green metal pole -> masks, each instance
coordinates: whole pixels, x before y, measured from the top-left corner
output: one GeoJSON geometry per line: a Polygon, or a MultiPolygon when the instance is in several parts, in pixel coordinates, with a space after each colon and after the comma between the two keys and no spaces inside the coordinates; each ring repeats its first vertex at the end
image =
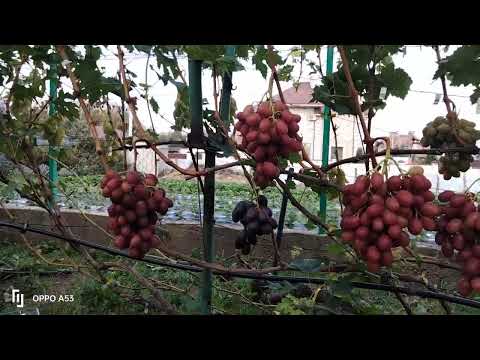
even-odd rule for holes
{"type": "MultiPolygon", "coordinates": [[[[330,110],[328,106],[324,106],[323,120],[323,131],[322,154],[322,166],[328,165],[329,158],[330,136],[330,110]]],[[[325,193],[320,193],[320,216],[323,222],[326,223],[327,202],[327,198],[325,193]]],[[[333,73],[333,46],[328,46],[327,53],[326,75],[333,73]]],[[[325,233],[323,228],[319,227],[319,234],[325,233]]]]}
{"type": "MultiPolygon", "coordinates": [[[[202,96],[201,74],[202,61],[194,60],[189,60],[189,95],[191,114],[191,131],[189,140],[192,146],[200,147],[203,142],[202,96]]],[[[204,187],[204,197],[203,236],[203,248],[204,260],[211,263],[214,257],[213,234],[215,195],[215,174],[210,174],[205,176],[204,187]]],[[[200,311],[204,314],[211,314],[212,286],[212,274],[211,270],[205,269],[202,273],[202,284],[200,298],[200,311]]],[[[205,151],[205,167],[215,167],[215,152],[207,149],[205,151]]]]}
{"type": "MultiPolygon", "coordinates": [[[[53,61],[50,65],[49,76],[49,95],[51,99],[49,107],[49,116],[52,116],[56,114],[56,108],[55,101],[57,98],[57,91],[58,79],[57,74],[55,69],[56,65],[53,61]]],[[[58,196],[58,190],[56,186],[58,179],[58,175],[57,162],[49,157],[48,161],[50,186],[52,194],[52,203],[56,203],[58,196]]],[[[56,159],[58,153],[56,147],[49,145],[49,149],[48,154],[56,159]]]]}

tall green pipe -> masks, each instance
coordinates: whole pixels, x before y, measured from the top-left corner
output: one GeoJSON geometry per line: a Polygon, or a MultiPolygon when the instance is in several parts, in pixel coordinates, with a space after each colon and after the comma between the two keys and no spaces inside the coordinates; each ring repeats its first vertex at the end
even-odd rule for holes
{"type": "MultiPolygon", "coordinates": [[[[191,145],[195,147],[202,147],[203,141],[202,91],[202,61],[196,60],[189,60],[189,95],[191,114],[191,132],[189,138],[191,145]]],[[[203,252],[204,260],[208,262],[212,262],[214,257],[213,234],[215,195],[215,175],[213,173],[205,176],[204,187],[204,204],[203,209],[204,213],[203,220],[203,252]]],[[[202,284],[200,298],[200,311],[204,314],[211,314],[212,286],[212,274],[211,270],[205,269],[202,273],[202,284]]],[[[215,167],[215,152],[205,149],[205,167],[215,167]]]]}
{"type": "MultiPolygon", "coordinates": [[[[212,263],[215,259],[215,245],[213,236],[215,201],[215,173],[211,173],[205,176],[204,187],[204,205],[203,228],[204,260],[212,263]]],[[[202,106],[201,71],[201,61],[189,61],[189,74],[190,104],[192,116],[191,133],[191,137],[196,140],[203,137],[202,106]]],[[[210,314],[212,306],[212,291],[213,275],[211,270],[205,269],[202,273],[202,284],[200,300],[200,309],[203,314],[210,314]]],[[[224,76],[222,90],[220,112],[220,117],[227,123],[230,112],[230,101],[232,84],[230,72],[224,76]]],[[[215,167],[216,153],[208,148],[205,151],[205,167],[215,167]]],[[[226,55],[235,56],[235,46],[226,46],[226,55]]]]}
{"type": "MultiPolygon", "coordinates": [[[[56,147],[49,144],[49,149],[48,151],[49,157],[48,161],[50,186],[52,194],[52,204],[56,203],[58,196],[58,190],[56,186],[58,179],[58,173],[57,162],[50,157],[56,158],[58,153],[56,147]]],[[[49,111],[49,116],[52,116],[56,114],[56,106],[55,102],[57,98],[57,93],[58,77],[56,71],[56,65],[53,61],[50,65],[49,76],[49,94],[50,98],[49,111]]]]}
{"type": "MultiPolygon", "coordinates": [[[[324,106],[323,119],[323,131],[322,154],[322,166],[328,165],[329,158],[330,136],[330,110],[328,106],[324,106]]],[[[326,223],[327,202],[327,198],[326,193],[320,193],[320,216],[323,222],[326,223]]],[[[326,72],[327,76],[333,72],[333,46],[328,46],[327,53],[327,57],[326,72]]],[[[325,232],[323,228],[319,227],[319,233],[321,234],[325,232]]]]}

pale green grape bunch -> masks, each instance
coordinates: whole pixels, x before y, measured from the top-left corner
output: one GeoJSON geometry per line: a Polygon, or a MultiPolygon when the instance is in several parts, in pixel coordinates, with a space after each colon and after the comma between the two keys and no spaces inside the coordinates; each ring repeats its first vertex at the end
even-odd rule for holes
{"type": "MultiPolygon", "coordinates": [[[[480,131],[475,129],[475,123],[464,119],[457,119],[455,113],[454,120],[450,122],[448,118],[440,116],[435,118],[434,121],[428,123],[423,130],[423,136],[420,142],[422,146],[436,148],[449,148],[468,147],[475,146],[476,142],[480,139],[480,131]]],[[[446,181],[454,177],[460,177],[460,172],[465,172],[470,168],[473,157],[468,153],[447,153],[439,159],[438,168],[440,175],[441,173],[446,181]]]]}

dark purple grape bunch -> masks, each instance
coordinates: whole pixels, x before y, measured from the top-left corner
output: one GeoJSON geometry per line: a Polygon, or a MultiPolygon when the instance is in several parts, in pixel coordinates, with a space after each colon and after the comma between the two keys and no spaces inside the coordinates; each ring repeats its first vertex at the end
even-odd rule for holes
{"type": "Polygon", "coordinates": [[[261,194],[258,198],[258,207],[254,202],[248,201],[241,201],[237,204],[232,212],[232,221],[236,223],[240,222],[244,226],[244,230],[240,233],[235,242],[235,248],[241,250],[242,254],[246,255],[250,254],[251,246],[257,244],[257,236],[260,236],[272,234],[278,225],[276,220],[272,216],[272,212],[268,205],[268,201],[266,197],[261,194]]]}

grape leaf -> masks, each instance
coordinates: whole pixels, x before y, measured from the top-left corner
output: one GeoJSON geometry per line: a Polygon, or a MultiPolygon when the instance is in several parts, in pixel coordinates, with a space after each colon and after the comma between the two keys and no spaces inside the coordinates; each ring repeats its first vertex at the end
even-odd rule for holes
{"type": "Polygon", "coordinates": [[[287,182],[286,180],[286,185],[287,185],[290,190],[291,188],[291,190],[296,188],[296,185],[294,181],[290,180],[288,180],[287,182]]]}
{"type": "Polygon", "coordinates": [[[135,45],[135,48],[139,51],[147,53],[147,54],[150,53],[153,46],[151,45],[135,45]]]}
{"type": "Polygon", "coordinates": [[[395,68],[394,64],[392,63],[384,67],[381,71],[377,76],[378,81],[387,88],[387,93],[399,98],[404,99],[408,92],[412,83],[412,79],[410,77],[403,69],[399,68],[395,68]]]}
{"type": "Polygon", "coordinates": [[[327,250],[329,254],[336,256],[342,255],[346,252],[345,251],[344,247],[337,243],[333,242],[332,243],[328,245],[327,250]]]}
{"type": "Polygon", "coordinates": [[[278,157],[278,165],[281,170],[285,170],[288,165],[288,163],[287,159],[286,159],[282,157],[278,157]]]}
{"type": "Polygon", "coordinates": [[[158,114],[159,108],[159,106],[155,99],[153,97],[149,99],[149,102],[151,106],[153,111],[158,114]]]}
{"type": "Polygon", "coordinates": [[[453,86],[465,86],[472,85],[477,88],[470,98],[473,105],[476,102],[479,96],[480,80],[480,45],[466,45],[460,47],[454,51],[454,53],[446,58],[444,62],[440,63],[438,69],[435,73],[433,79],[437,79],[444,74],[449,80],[453,86]]]}
{"type": "Polygon", "coordinates": [[[296,270],[304,272],[316,272],[320,270],[324,265],[325,267],[325,262],[319,259],[297,259],[288,264],[288,268],[292,270],[296,270]]]}
{"type": "Polygon", "coordinates": [[[312,230],[316,228],[317,226],[314,222],[309,219],[308,219],[307,223],[304,224],[304,225],[308,230],[312,230]]]}
{"type": "Polygon", "coordinates": [[[480,88],[476,88],[470,97],[471,103],[474,104],[477,102],[480,97],[480,88]]]}
{"type": "Polygon", "coordinates": [[[439,65],[439,68],[434,75],[434,79],[438,79],[443,74],[447,74],[451,75],[451,84],[454,86],[458,86],[462,85],[466,86],[471,85],[476,85],[480,84],[480,45],[466,45],[460,47],[454,51],[454,53],[446,58],[444,62],[439,65]]]}
{"type": "Polygon", "coordinates": [[[288,159],[292,165],[301,161],[301,157],[299,153],[295,152],[289,154],[288,159]]]}
{"type": "Polygon", "coordinates": [[[282,67],[277,71],[278,75],[280,81],[290,81],[292,78],[291,74],[294,68],[294,66],[292,65],[286,65],[282,67]]]}
{"type": "Polygon", "coordinates": [[[265,47],[261,46],[256,46],[256,51],[252,58],[252,63],[255,65],[256,69],[260,71],[263,77],[266,78],[268,70],[268,68],[265,62],[266,60],[267,49],[265,47]]]}

